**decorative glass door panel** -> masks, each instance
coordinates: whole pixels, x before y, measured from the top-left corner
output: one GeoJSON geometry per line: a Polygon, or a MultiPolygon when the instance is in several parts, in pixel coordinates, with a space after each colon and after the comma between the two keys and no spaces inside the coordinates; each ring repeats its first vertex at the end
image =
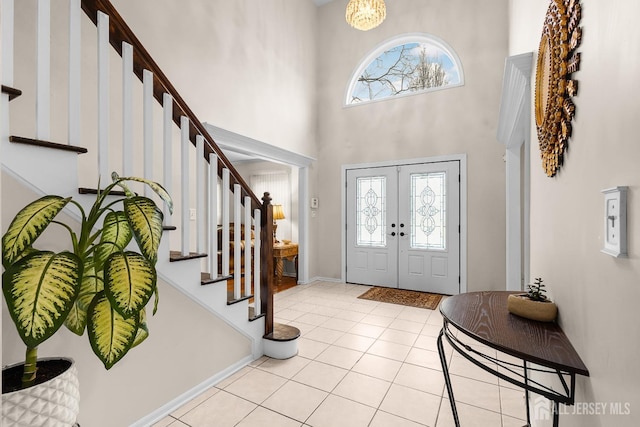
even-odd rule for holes
{"type": "Polygon", "coordinates": [[[446,174],[442,171],[432,173],[418,173],[410,175],[410,248],[415,249],[423,249],[442,250],[446,249],[446,223],[447,219],[446,184],[446,174]]]}
{"type": "Polygon", "coordinates": [[[376,176],[374,177],[361,177],[356,179],[357,193],[356,234],[357,246],[381,247],[386,246],[386,226],[385,222],[386,214],[386,176],[376,176]]]}

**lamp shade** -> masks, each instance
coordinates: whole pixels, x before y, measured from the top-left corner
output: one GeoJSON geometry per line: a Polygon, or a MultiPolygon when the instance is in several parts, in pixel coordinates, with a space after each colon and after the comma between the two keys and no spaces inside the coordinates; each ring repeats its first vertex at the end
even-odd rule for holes
{"type": "Polygon", "coordinates": [[[274,204],[276,205],[273,205],[273,220],[280,220],[285,219],[285,217],[282,205],[278,204],[274,204]]]}
{"type": "Polygon", "coordinates": [[[366,31],[376,27],[382,23],[386,17],[386,8],[384,0],[350,0],[346,8],[346,12],[345,17],[347,22],[353,27],[359,30],[366,31]]]}

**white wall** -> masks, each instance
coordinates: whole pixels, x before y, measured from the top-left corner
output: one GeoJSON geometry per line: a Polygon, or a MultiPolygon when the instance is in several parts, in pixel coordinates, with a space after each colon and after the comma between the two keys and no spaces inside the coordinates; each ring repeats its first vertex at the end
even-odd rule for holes
{"type": "MultiPolygon", "coordinates": [[[[640,298],[640,251],[638,225],[640,178],[638,163],[640,156],[636,125],[640,114],[640,83],[637,77],[640,70],[640,26],[636,23],[640,12],[640,3],[634,0],[621,0],[614,2],[583,2],[583,41],[578,50],[582,53],[581,70],[573,75],[579,81],[579,93],[574,99],[576,110],[572,135],[564,164],[555,178],[548,178],[542,170],[536,132],[532,122],[531,175],[531,276],[543,278],[559,308],[559,321],[589,370],[590,378],[579,377],[576,400],[581,403],[630,403],[631,415],[612,415],[608,405],[602,413],[587,416],[561,415],[561,425],[581,427],[636,426],[640,424],[640,368],[636,360],[640,350],[637,302],[640,298]],[[629,185],[628,216],[629,258],[616,259],[599,251],[603,246],[603,189],[620,185],[629,185]]],[[[548,2],[529,0],[510,0],[510,54],[537,51],[548,2]]],[[[539,422],[536,426],[552,424],[539,422]]]]}
{"type": "Polygon", "coordinates": [[[503,146],[497,142],[496,135],[504,60],[507,54],[508,21],[507,0],[495,0],[487,2],[416,0],[387,3],[387,17],[381,26],[366,33],[353,29],[344,20],[345,1],[334,1],[319,9],[318,66],[318,161],[311,173],[319,183],[313,195],[319,197],[320,207],[315,218],[309,218],[318,255],[312,260],[311,275],[337,278],[341,276],[340,225],[342,207],[340,173],[342,165],[467,153],[468,164],[468,290],[505,289],[505,211],[503,146]],[[456,51],[461,60],[466,82],[463,87],[344,108],[345,91],[354,70],[365,56],[381,43],[397,35],[415,32],[425,32],[443,39],[456,51]]]}

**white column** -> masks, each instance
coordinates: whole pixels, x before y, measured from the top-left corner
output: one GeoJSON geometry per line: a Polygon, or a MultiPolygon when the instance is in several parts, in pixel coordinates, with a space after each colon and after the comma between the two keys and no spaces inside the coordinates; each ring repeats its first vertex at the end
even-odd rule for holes
{"type": "Polygon", "coordinates": [[[98,12],[98,84],[98,168],[101,185],[105,186],[110,181],[109,168],[109,152],[108,148],[109,144],[109,47],[109,16],[101,12],[98,12]]]}
{"type": "Polygon", "coordinates": [[[189,173],[190,175],[189,166],[188,149],[190,144],[189,139],[189,119],[185,116],[181,116],[181,139],[180,143],[181,157],[181,215],[182,219],[181,224],[182,255],[185,256],[189,255],[190,247],[190,230],[189,223],[190,219],[189,212],[189,173]]]}
{"type": "Polygon", "coordinates": [[[81,146],[81,11],[80,0],[70,0],[69,5],[69,62],[68,117],[68,145],[81,146]]]}
{"type": "Polygon", "coordinates": [[[241,265],[242,261],[241,244],[241,235],[242,231],[241,216],[241,186],[238,184],[234,184],[234,241],[234,299],[240,299],[241,295],[241,284],[242,270],[241,265]]]}
{"type": "MultiPolygon", "coordinates": [[[[173,97],[165,92],[163,95],[163,185],[166,191],[170,194],[172,194],[172,182],[173,178],[172,161],[173,153],[172,153],[173,109],[173,97]]],[[[169,226],[172,224],[171,215],[167,206],[164,204],[164,221],[165,225],[169,226]]]]}
{"type": "Polygon", "coordinates": [[[196,245],[198,253],[204,253],[206,243],[204,225],[205,227],[205,211],[204,207],[205,183],[205,172],[204,174],[206,160],[204,156],[204,137],[201,135],[197,135],[196,138],[196,231],[196,245]]]}
{"type": "Polygon", "coordinates": [[[50,134],[50,47],[51,7],[50,0],[38,0],[37,7],[37,24],[36,47],[37,51],[36,58],[36,138],[42,140],[50,140],[50,134]]]}
{"type": "Polygon", "coordinates": [[[222,174],[222,201],[221,199],[222,216],[222,276],[229,276],[230,269],[229,266],[229,246],[230,242],[229,235],[229,192],[230,179],[229,170],[225,168],[222,174]]]}
{"type": "Polygon", "coordinates": [[[122,175],[127,177],[133,175],[133,79],[133,46],[123,41],[122,46],[122,77],[123,81],[122,88],[122,99],[123,103],[122,114],[122,118],[123,122],[122,127],[122,175]]]}
{"type": "Polygon", "coordinates": [[[218,220],[217,216],[218,206],[218,177],[217,173],[218,167],[218,156],[214,153],[210,153],[209,156],[208,180],[209,190],[209,201],[208,224],[209,248],[209,271],[212,279],[218,276],[218,245],[217,230],[218,220]]]}
{"type": "Polygon", "coordinates": [[[251,256],[252,242],[251,235],[252,215],[251,197],[247,196],[244,199],[244,261],[244,294],[246,296],[251,294],[251,283],[252,279],[251,272],[251,256]]]}
{"type": "Polygon", "coordinates": [[[261,273],[261,209],[254,209],[254,229],[255,233],[254,246],[254,296],[255,316],[261,314],[261,293],[260,295],[261,273]]]}
{"type": "MultiPolygon", "coordinates": [[[[143,153],[143,174],[145,179],[154,180],[153,177],[153,108],[154,104],[153,99],[153,73],[145,69],[143,72],[143,153]]],[[[145,186],[145,196],[151,198],[154,193],[148,186],[145,186]]]]}

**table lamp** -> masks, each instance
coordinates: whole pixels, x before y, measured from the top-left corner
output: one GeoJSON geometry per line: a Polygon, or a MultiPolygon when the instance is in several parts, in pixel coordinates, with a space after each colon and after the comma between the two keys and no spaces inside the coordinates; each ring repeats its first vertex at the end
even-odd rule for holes
{"type": "Polygon", "coordinates": [[[281,243],[277,240],[276,236],[277,222],[275,221],[285,219],[285,217],[282,205],[278,204],[274,204],[276,205],[273,205],[273,233],[274,243],[281,243]]]}

